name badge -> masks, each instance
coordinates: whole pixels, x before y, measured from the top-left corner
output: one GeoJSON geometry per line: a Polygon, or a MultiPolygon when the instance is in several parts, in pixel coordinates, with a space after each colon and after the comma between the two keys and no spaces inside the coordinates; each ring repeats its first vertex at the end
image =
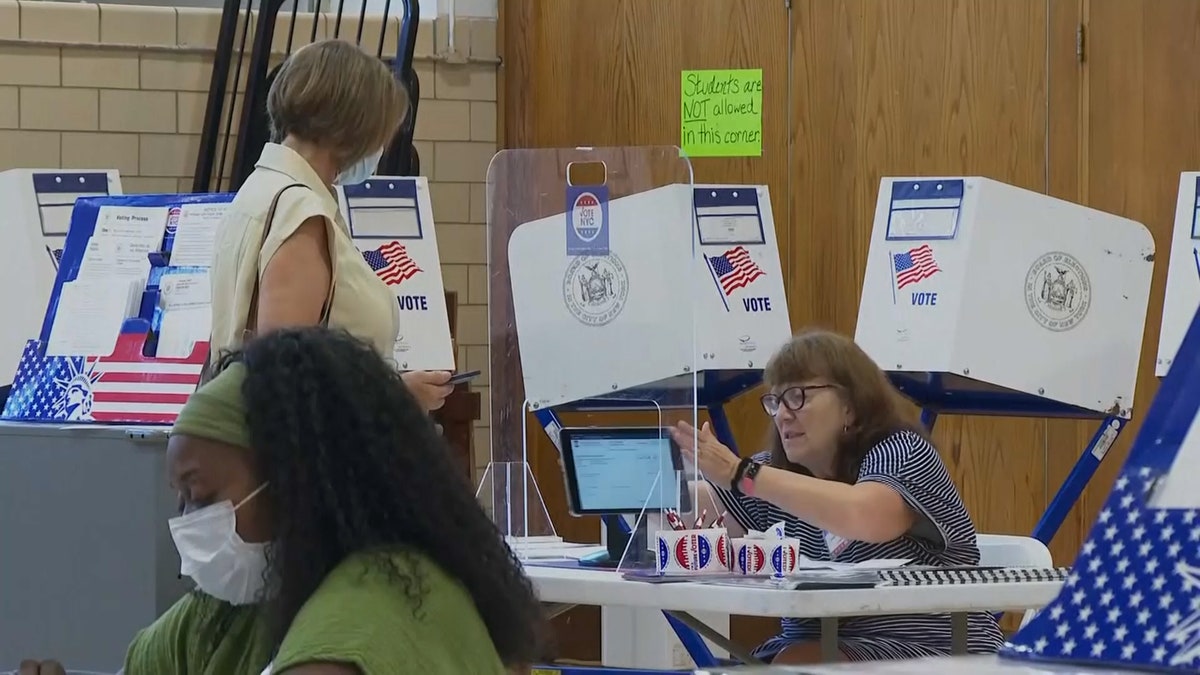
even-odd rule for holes
{"type": "Polygon", "coordinates": [[[824,532],[824,537],[826,545],[832,559],[836,559],[847,547],[851,542],[849,540],[828,532],[824,532]]]}

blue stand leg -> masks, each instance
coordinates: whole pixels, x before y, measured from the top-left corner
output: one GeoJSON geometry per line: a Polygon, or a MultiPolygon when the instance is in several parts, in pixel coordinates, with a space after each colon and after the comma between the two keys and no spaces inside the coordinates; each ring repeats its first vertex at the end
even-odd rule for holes
{"type": "Polygon", "coordinates": [[[934,426],[938,417],[938,413],[936,410],[928,408],[924,408],[921,413],[920,420],[921,424],[927,431],[932,432],[934,426]]]}
{"type": "Polygon", "coordinates": [[[676,634],[683,646],[698,668],[709,668],[721,665],[704,640],[700,635],[664,610],[663,614],[669,624],[676,634]]]}
{"type": "Polygon", "coordinates": [[[727,446],[735,455],[739,454],[733,434],[723,407],[723,405],[717,404],[707,406],[710,422],[715,435],[719,441],[727,446]]]}
{"type": "Polygon", "coordinates": [[[1090,481],[1104,457],[1128,421],[1117,416],[1108,416],[1101,423],[1097,431],[1068,476],[1054,497],[1034,529],[1032,536],[1046,544],[1050,542],[1090,481]]]}

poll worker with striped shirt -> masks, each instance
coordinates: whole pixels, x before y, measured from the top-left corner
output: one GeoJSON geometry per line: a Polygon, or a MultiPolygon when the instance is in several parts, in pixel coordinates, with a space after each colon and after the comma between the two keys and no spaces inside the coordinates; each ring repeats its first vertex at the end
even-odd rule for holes
{"type": "MultiPolygon", "coordinates": [[[[672,430],[676,441],[706,479],[695,487],[699,506],[729,512],[726,522],[735,538],[747,530],[766,531],[773,523],[786,522],[786,535],[799,539],[801,554],[811,559],[852,563],[876,559],[909,559],[926,566],[976,566],[980,558],[975,526],[938,453],[920,426],[903,414],[898,393],[881,370],[852,340],[829,331],[805,331],[793,337],[768,361],[763,378],[771,390],[762,397],[763,408],[775,423],[770,449],[747,458],[738,457],[716,439],[707,422],[698,430],[683,421],[672,430]]],[[[951,620],[948,614],[879,616],[845,619],[839,624],[840,654],[843,660],[860,661],[946,655],[951,654],[951,620]]],[[[784,618],[780,634],[756,648],[755,656],[774,663],[810,663],[820,660],[818,619],[784,618]]],[[[976,612],[969,617],[969,653],[995,653],[1003,639],[993,615],[976,612]]]]}

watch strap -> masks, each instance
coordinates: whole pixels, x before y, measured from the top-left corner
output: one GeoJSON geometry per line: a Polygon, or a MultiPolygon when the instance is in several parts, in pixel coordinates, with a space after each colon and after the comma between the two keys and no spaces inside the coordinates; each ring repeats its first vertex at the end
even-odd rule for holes
{"type": "Polygon", "coordinates": [[[757,474],[759,465],[750,457],[744,457],[740,461],[735,471],[730,487],[732,493],[737,496],[750,496],[745,490],[746,478],[749,473],[752,476],[757,474]]]}
{"type": "Polygon", "coordinates": [[[755,480],[762,466],[760,463],[751,461],[741,476],[738,487],[738,491],[744,495],[753,497],[755,490],[755,480]]]}

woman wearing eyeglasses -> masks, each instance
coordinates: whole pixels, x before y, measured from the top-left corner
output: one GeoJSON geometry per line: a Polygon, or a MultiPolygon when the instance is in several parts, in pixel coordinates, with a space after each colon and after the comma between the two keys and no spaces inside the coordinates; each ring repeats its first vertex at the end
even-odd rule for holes
{"type": "MultiPolygon", "coordinates": [[[[910,559],[924,566],[971,566],[980,562],[975,527],[939,455],[922,430],[901,411],[899,394],[872,360],[850,339],[828,331],[806,331],[795,336],[769,360],[763,377],[770,390],[761,400],[775,427],[769,450],[741,459],[715,438],[707,423],[699,430],[683,422],[674,429],[675,440],[702,472],[707,482],[698,486],[698,499],[728,512],[731,537],[747,529],[765,531],[774,523],[785,521],[787,535],[800,540],[800,553],[811,559],[851,563],[877,559],[910,559]]],[[[951,654],[951,620],[947,614],[852,618],[839,623],[840,655],[845,660],[858,661],[946,655],[951,654]]],[[[812,619],[782,619],[782,633],[755,649],[755,656],[777,664],[811,663],[820,660],[819,621],[812,619]]],[[[992,614],[978,613],[970,615],[968,649],[972,653],[995,653],[1003,637],[992,614]]]]}

